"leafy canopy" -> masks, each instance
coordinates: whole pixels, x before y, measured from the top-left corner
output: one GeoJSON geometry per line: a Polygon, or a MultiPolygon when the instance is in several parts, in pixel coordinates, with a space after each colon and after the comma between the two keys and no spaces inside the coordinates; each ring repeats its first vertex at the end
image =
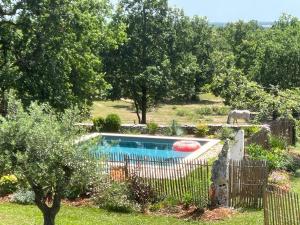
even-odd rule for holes
{"type": "Polygon", "coordinates": [[[21,102],[10,96],[8,103],[8,113],[6,117],[1,117],[0,136],[0,157],[4,156],[10,161],[7,161],[10,171],[23,177],[29,184],[35,194],[35,203],[44,214],[45,223],[51,221],[54,223],[54,218],[60,208],[60,202],[63,194],[70,182],[72,178],[83,176],[89,177],[93,175],[94,167],[93,160],[89,157],[88,144],[77,144],[75,140],[82,133],[80,129],[73,125],[82,118],[76,109],[73,110],[69,109],[62,113],[57,114],[49,105],[45,104],[40,105],[35,102],[25,111],[22,106],[21,102]]]}

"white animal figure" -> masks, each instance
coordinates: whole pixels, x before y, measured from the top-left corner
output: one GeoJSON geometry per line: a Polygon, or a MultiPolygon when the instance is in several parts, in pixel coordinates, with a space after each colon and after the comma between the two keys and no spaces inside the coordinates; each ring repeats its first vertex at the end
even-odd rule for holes
{"type": "Polygon", "coordinates": [[[233,125],[235,122],[238,123],[237,119],[243,119],[247,122],[251,121],[250,120],[250,118],[251,112],[248,110],[234,110],[230,111],[228,116],[227,123],[228,124],[230,124],[233,119],[233,125]]]}

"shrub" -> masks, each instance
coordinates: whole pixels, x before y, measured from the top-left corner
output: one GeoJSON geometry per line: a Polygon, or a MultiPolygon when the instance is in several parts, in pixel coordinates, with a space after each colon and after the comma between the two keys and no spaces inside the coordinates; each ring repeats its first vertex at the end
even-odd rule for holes
{"type": "Polygon", "coordinates": [[[191,114],[188,110],[184,109],[179,109],[181,110],[177,110],[176,115],[182,117],[191,115],[191,114]]]}
{"type": "Polygon", "coordinates": [[[150,203],[154,203],[158,202],[158,198],[157,194],[151,186],[143,182],[141,178],[135,175],[134,175],[130,178],[129,183],[129,188],[131,197],[135,202],[141,206],[141,209],[143,213],[147,212],[150,203]]]}
{"type": "Polygon", "coordinates": [[[271,136],[270,139],[270,144],[271,148],[287,149],[287,145],[288,146],[286,141],[282,138],[281,137],[271,136]]]}
{"type": "Polygon", "coordinates": [[[95,182],[95,179],[93,175],[94,173],[90,172],[92,173],[86,173],[82,174],[79,176],[76,175],[71,179],[69,184],[64,192],[64,197],[70,199],[75,199],[81,197],[90,197],[92,193],[93,183],[94,180],[95,182]]]}
{"type": "Polygon", "coordinates": [[[184,134],[183,130],[182,129],[177,121],[173,120],[168,128],[167,133],[167,135],[174,136],[180,136],[184,134]]]}
{"type": "Polygon", "coordinates": [[[103,130],[105,126],[105,119],[102,117],[96,117],[98,118],[94,118],[93,121],[93,129],[99,132],[102,131],[103,131],[103,130]]]}
{"type": "Polygon", "coordinates": [[[106,116],[105,122],[104,131],[109,132],[119,132],[121,125],[121,121],[120,117],[116,114],[110,114],[106,116]]]}
{"type": "Polygon", "coordinates": [[[207,124],[199,123],[196,127],[195,131],[195,135],[198,137],[203,137],[207,136],[207,135],[209,131],[208,125],[207,124]]]}
{"type": "Polygon", "coordinates": [[[217,136],[219,139],[224,140],[228,139],[233,140],[235,136],[236,131],[235,133],[234,129],[227,127],[223,127],[218,131],[217,136]]]}
{"type": "Polygon", "coordinates": [[[94,195],[94,200],[95,204],[102,208],[113,211],[122,212],[130,212],[137,208],[136,207],[132,202],[129,197],[129,191],[128,187],[126,183],[108,182],[101,182],[98,186],[95,194],[94,195]]]}
{"type": "Polygon", "coordinates": [[[14,203],[21,204],[34,204],[35,195],[33,191],[25,190],[19,190],[13,194],[10,201],[14,203]]]}
{"type": "Polygon", "coordinates": [[[188,208],[192,205],[193,201],[193,198],[191,193],[186,192],[183,197],[183,205],[184,209],[190,209],[188,208]]]}
{"type": "Polygon", "coordinates": [[[0,196],[4,196],[5,195],[10,194],[17,190],[18,180],[16,176],[14,175],[5,175],[0,178],[0,196]]]}
{"type": "Polygon", "coordinates": [[[250,137],[256,133],[260,131],[260,127],[254,126],[251,126],[243,128],[245,133],[245,137],[250,137]]]}
{"type": "Polygon", "coordinates": [[[202,107],[195,110],[196,115],[197,114],[202,115],[210,115],[214,112],[213,111],[211,107],[202,107]]]}
{"type": "Polygon", "coordinates": [[[162,207],[166,209],[167,209],[168,212],[173,213],[177,213],[179,212],[179,208],[177,206],[182,203],[181,202],[173,197],[168,197],[161,202],[162,203],[162,207]]]}
{"type": "Polygon", "coordinates": [[[213,113],[217,115],[228,115],[230,109],[228,108],[230,107],[222,106],[213,106],[212,109],[213,113]]]}
{"type": "Polygon", "coordinates": [[[158,124],[154,122],[151,122],[147,124],[147,131],[148,133],[153,135],[156,134],[157,130],[158,132],[158,124]]]}
{"type": "Polygon", "coordinates": [[[269,150],[264,149],[262,146],[256,144],[248,145],[247,152],[252,160],[266,160],[268,164],[268,166],[270,170],[279,169],[286,169],[290,166],[289,164],[291,163],[285,149],[276,148],[272,148],[269,150]]]}

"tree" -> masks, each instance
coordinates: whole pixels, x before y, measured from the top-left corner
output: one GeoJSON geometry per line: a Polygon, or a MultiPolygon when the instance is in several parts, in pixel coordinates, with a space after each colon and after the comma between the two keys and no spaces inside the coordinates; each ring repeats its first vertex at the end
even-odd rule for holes
{"type": "Polygon", "coordinates": [[[119,8],[115,20],[121,21],[128,26],[126,30],[128,40],[115,51],[111,51],[105,55],[106,57],[105,69],[107,73],[106,79],[113,82],[115,88],[119,93],[114,92],[113,97],[127,97],[133,100],[138,118],[140,123],[147,123],[146,115],[150,106],[157,103],[166,95],[168,88],[168,78],[170,75],[168,54],[167,53],[167,43],[169,36],[169,25],[167,20],[168,6],[166,0],[122,0],[118,6],[119,8]]]}
{"type": "Polygon", "coordinates": [[[170,88],[169,97],[181,101],[190,101],[196,99],[198,94],[206,83],[210,82],[212,77],[213,67],[211,59],[211,55],[213,50],[212,41],[212,29],[206,18],[196,17],[191,18],[184,15],[183,11],[180,10],[176,9],[170,9],[169,18],[170,27],[172,28],[170,33],[168,53],[170,59],[171,73],[171,80],[172,84],[170,88]]]}
{"type": "Polygon", "coordinates": [[[249,80],[242,70],[236,68],[233,54],[224,54],[224,52],[215,52],[214,56],[215,72],[212,83],[210,85],[211,91],[217,96],[221,96],[225,101],[224,103],[236,109],[246,109],[254,111],[259,111],[262,103],[271,95],[266,92],[263,87],[258,84],[254,81],[249,80]]]}
{"type": "Polygon", "coordinates": [[[36,103],[32,103],[27,111],[24,110],[20,101],[15,100],[14,97],[10,97],[8,103],[8,113],[6,117],[1,117],[0,136],[0,158],[4,157],[7,159],[6,163],[12,173],[19,174],[28,182],[35,195],[35,202],[37,206],[43,214],[44,220],[44,225],[54,225],[56,216],[60,209],[62,196],[71,179],[93,173],[95,166],[89,154],[89,143],[77,144],[75,140],[81,132],[79,128],[73,125],[80,120],[80,116],[76,111],[70,110],[57,114],[49,105],[45,104],[40,105],[36,103]]]}
{"type": "Polygon", "coordinates": [[[249,71],[254,64],[257,57],[258,51],[258,45],[262,44],[259,40],[264,32],[263,28],[259,25],[257,21],[243,22],[245,21],[239,21],[234,23],[230,23],[225,26],[219,34],[224,36],[229,46],[229,50],[232,52],[235,57],[235,64],[236,68],[241,69],[248,76],[249,71]]]}
{"type": "Polygon", "coordinates": [[[250,75],[260,84],[267,88],[271,85],[279,86],[280,89],[285,89],[299,87],[300,85],[300,31],[300,21],[296,18],[288,16],[282,16],[275,24],[272,28],[266,31],[262,39],[260,39],[260,44],[257,51],[258,53],[255,60],[255,64],[250,71],[250,75]]]}
{"type": "Polygon", "coordinates": [[[4,64],[1,68],[0,74],[5,74],[14,80],[13,85],[1,85],[2,93],[9,86],[13,86],[24,103],[28,106],[33,99],[42,102],[47,102],[55,108],[61,111],[69,107],[73,104],[83,105],[92,103],[93,98],[103,96],[108,86],[103,77],[102,60],[98,54],[108,48],[114,48],[124,38],[122,25],[117,27],[109,21],[111,14],[111,8],[108,0],[94,0],[56,1],[41,0],[37,2],[33,0],[20,0],[14,1],[6,0],[0,6],[0,26],[5,27],[5,34],[0,41],[0,51],[4,64]],[[13,66],[13,70],[4,69],[13,66]]]}

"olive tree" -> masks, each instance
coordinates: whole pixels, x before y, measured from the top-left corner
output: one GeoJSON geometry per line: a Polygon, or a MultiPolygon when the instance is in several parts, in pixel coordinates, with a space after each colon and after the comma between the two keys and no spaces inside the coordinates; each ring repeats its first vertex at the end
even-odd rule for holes
{"type": "Polygon", "coordinates": [[[8,101],[8,112],[6,117],[0,117],[1,122],[0,127],[0,158],[5,157],[10,160],[6,161],[10,168],[10,172],[21,175],[28,183],[35,194],[35,203],[43,214],[44,220],[44,225],[51,225],[55,224],[55,217],[59,211],[61,206],[61,201],[63,194],[71,180],[75,177],[80,177],[92,172],[95,167],[92,160],[89,156],[89,144],[85,143],[77,144],[76,140],[81,132],[79,128],[74,127],[74,123],[78,121],[80,117],[76,110],[67,110],[63,113],[57,114],[53,110],[49,105],[45,104],[40,105],[36,103],[32,103],[28,109],[24,110],[20,101],[11,96],[8,101]]]}

